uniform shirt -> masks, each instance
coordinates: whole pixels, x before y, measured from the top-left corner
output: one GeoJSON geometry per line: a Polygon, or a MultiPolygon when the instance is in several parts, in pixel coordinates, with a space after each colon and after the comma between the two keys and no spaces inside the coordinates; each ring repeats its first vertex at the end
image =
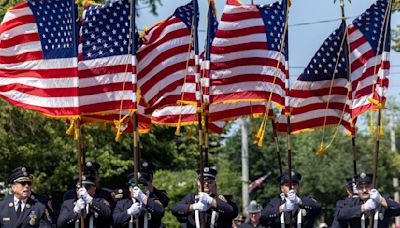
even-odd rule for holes
{"type": "MultiPolygon", "coordinates": [[[[206,220],[206,227],[210,227],[213,210],[219,214],[215,222],[215,227],[222,228],[231,228],[232,224],[232,220],[238,216],[238,210],[236,204],[228,196],[224,196],[227,202],[224,201],[214,194],[209,195],[216,200],[217,204],[217,208],[211,208],[204,213],[198,213],[201,214],[205,214],[206,220]]],[[[191,193],[184,197],[184,199],[176,203],[171,210],[173,215],[175,215],[180,223],[183,223],[187,225],[187,228],[195,227],[195,211],[189,211],[189,206],[195,202],[195,194],[191,193]]]]}
{"type": "Polygon", "coordinates": [[[256,224],[258,225],[254,225],[250,222],[252,221],[248,221],[248,222],[238,225],[238,228],[264,228],[261,223],[256,224]]]}
{"type": "MultiPolygon", "coordinates": [[[[145,213],[147,213],[148,225],[149,228],[159,228],[161,225],[161,220],[164,215],[164,208],[162,204],[157,200],[156,200],[154,195],[150,194],[147,201],[147,205],[145,205],[144,209],[141,213],[139,219],[140,227],[143,227],[144,221],[145,213]]],[[[128,227],[131,216],[127,215],[127,210],[133,205],[133,201],[130,197],[129,199],[125,199],[118,201],[113,213],[112,218],[113,216],[113,227],[128,227]]],[[[133,218],[133,222],[135,225],[135,218],[133,218]]]]}
{"type": "MultiPolygon", "coordinates": [[[[86,216],[84,220],[85,220],[85,227],[89,227],[89,221],[92,216],[94,227],[99,228],[109,228],[111,223],[111,211],[110,207],[102,202],[102,199],[98,198],[94,198],[91,205],[89,207],[89,212],[86,216]]],[[[60,228],[69,228],[67,227],[74,228],[75,226],[75,222],[80,218],[80,214],[75,214],[73,210],[75,203],[75,199],[70,199],[63,202],[57,222],[57,227],[60,228]]],[[[84,211],[85,209],[81,210],[84,211]]]]}
{"type": "Polygon", "coordinates": [[[14,201],[14,195],[10,195],[2,201],[0,203],[0,227],[10,228],[19,227],[23,228],[28,227],[33,227],[48,228],[52,227],[51,222],[47,220],[47,218],[45,215],[45,205],[37,201],[27,198],[25,201],[24,208],[21,212],[20,218],[17,217],[15,204],[14,201]]]}
{"type": "MultiPolygon", "coordinates": [[[[347,198],[342,203],[337,210],[337,219],[339,222],[346,223],[347,228],[347,224],[352,228],[361,228],[361,219],[362,215],[361,210],[361,205],[365,203],[359,198],[347,198]]],[[[384,196],[387,202],[388,206],[387,208],[382,207],[384,206],[379,205],[377,209],[379,211],[378,228],[388,228],[390,223],[390,219],[394,216],[400,216],[400,204],[396,202],[387,196],[384,196]]],[[[369,221],[368,215],[374,216],[374,211],[370,212],[372,213],[367,213],[365,217],[365,227],[368,227],[369,221]]]]}
{"type": "MultiPolygon", "coordinates": [[[[302,214],[301,217],[302,223],[301,228],[314,228],[314,222],[317,217],[321,211],[321,204],[314,199],[308,197],[304,197],[301,199],[302,203],[298,205],[300,207],[292,214],[292,226],[297,227],[297,217],[300,210],[302,214]]],[[[281,222],[280,218],[281,214],[279,211],[280,206],[285,203],[285,200],[277,197],[270,200],[266,207],[262,210],[261,217],[262,225],[266,226],[281,228],[281,222]]],[[[288,227],[290,226],[290,217],[288,212],[285,212],[284,217],[285,226],[288,227]]]]}
{"type": "Polygon", "coordinates": [[[14,199],[14,203],[15,211],[17,211],[18,206],[18,202],[21,201],[21,212],[24,210],[26,203],[27,200],[26,199],[24,200],[20,200],[14,196],[13,199],[14,199]]]}

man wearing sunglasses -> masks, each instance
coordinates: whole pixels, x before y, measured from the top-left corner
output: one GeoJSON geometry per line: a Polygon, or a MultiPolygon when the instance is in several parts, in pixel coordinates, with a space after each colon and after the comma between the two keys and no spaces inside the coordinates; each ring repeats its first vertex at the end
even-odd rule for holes
{"type": "Polygon", "coordinates": [[[32,176],[25,167],[18,167],[13,170],[9,178],[9,182],[12,186],[12,190],[13,194],[9,196],[0,202],[0,227],[52,227],[52,225],[45,215],[45,211],[46,209],[45,205],[36,200],[30,198],[32,186],[32,176]]]}
{"type": "Polygon", "coordinates": [[[171,210],[173,215],[175,215],[180,223],[186,224],[187,228],[197,227],[201,226],[200,222],[204,221],[207,227],[231,228],[233,219],[237,217],[238,211],[236,204],[232,201],[232,197],[227,195],[217,195],[217,185],[216,180],[217,170],[209,167],[205,167],[203,173],[204,181],[202,187],[200,179],[200,172],[199,168],[196,172],[197,173],[196,180],[198,190],[198,194],[190,193],[184,197],[184,199],[176,203],[171,210]]]}
{"type": "Polygon", "coordinates": [[[338,210],[336,215],[339,222],[348,224],[348,226],[353,228],[368,227],[369,223],[369,217],[373,217],[374,226],[381,228],[388,228],[392,217],[400,215],[400,204],[387,196],[382,196],[377,190],[373,188],[372,181],[373,175],[371,174],[362,173],[356,176],[356,184],[357,192],[359,197],[355,197],[347,198],[338,210]]]}
{"type": "Polygon", "coordinates": [[[300,191],[300,186],[301,174],[297,172],[292,171],[291,176],[291,186],[289,182],[289,173],[286,172],[279,176],[277,180],[280,184],[280,188],[281,192],[280,197],[272,198],[267,205],[262,211],[262,223],[264,226],[268,226],[272,228],[285,227],[289,227],[291,223],[293,227],[297,227],[301,226],[303,228],[313,228],[315,220],[321,211],[321,204],[314,199],[306,196],[300,198],[298,195],[300,191]]]}
{"type": "Polygon", "coordinates": [[[147,176],[143,175],[139,175],[138,184],[135,184],[134,178],[130,178],[129,183],[129,187],[130,197],[127,199],[123,199],[118,201],[115,208],[113,212],[113,227],[130,227],[130,223],[134,228],[138,219],[139,221],[139,227],[158,228],[161,226],[161,220],[164,215],[164,206],[149,189],[149,183],[150,181],[147,176]]]}
{"type": "Polygon", "coordinates": [[[64,201],[61,207],[60,214],[57,221],[57,227],[62,228],[71,228],[76,227],[76,224],[80,224],[82,222],[80,218],[83,213],[84,217],[84,227],[109,228],[111,224],[111,210],[108,204],[104,203],[103,199],[95,196],[96,189],[95,178],[91,176],[82,176],[82,187],[79,182],[76,185],[76,195],[74,199],[69,199],[64,201]]]}

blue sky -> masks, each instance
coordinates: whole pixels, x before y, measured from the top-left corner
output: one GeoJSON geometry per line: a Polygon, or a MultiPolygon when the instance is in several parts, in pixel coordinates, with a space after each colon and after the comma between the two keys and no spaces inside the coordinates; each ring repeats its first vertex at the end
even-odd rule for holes
{"type": "MultiPolygon", "coordinates": [[[[300,74],[318,49],[324,40],[339,26],[341,13],[339,0],[334,5],[333,0],[292,0],[292,5],[289,17],[289,55],[290,74],[293,80],[300,74]],[[325,23],[316,23],[308,25],[298,25],[304,23],[310,23],[338,19],[339,20],[325,23]]],[[[191,0],[162,0],[163,5],[158,7],[158,16],[154,16],[149,13],[149,8],[144,7],[139,5],[140,16],[137,20],[137,25],[142,29],[144,25],[149,27],[155,23],[167,17],[173,13],[176,7],[186,4],[191,0]]],[[[391,51],[391,70],[389,91],[389,95],[399,96],[400,82],[400,53],[391,51]]],[[[352,4],[345,0],[345,13],[347,17],[355,17],[363,13],[376,0],[351,0],[352,4]]],[[[204,31],[206,27],[205,24],[208,0],[198,0],[200,7],[200,20],[199,27],[200,31],[204,31]]],[[[227,0],[215,0],[219,20],[227,0]]],[[[392,29],[400,25],[400,13],[393,14],[391,23],[392,29]]],[[[273,0],[254,0],[254,4],[266,4],[274,2],[273,0]]],[[[200,32],[200,48],[204,45],[205,32],[200,32]]],[[[242,3],[250,3],[250,0],[242,0],[242,3]]],[[[349,18],[348,20],[349,24],[354,18],[349,18]]]]}

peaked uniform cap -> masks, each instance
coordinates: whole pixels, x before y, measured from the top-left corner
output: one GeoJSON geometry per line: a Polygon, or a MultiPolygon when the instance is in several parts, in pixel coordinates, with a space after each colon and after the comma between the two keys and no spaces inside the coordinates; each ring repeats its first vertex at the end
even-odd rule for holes
{"type": "MultiPolygon", "coordinates": [[[[285,172],[277,178],[277,181],[281,184],[288,183],[289,181],[289,177],[288,172],[285,172]]],[[[300,173],[293,171],[290,173],[292,174],[291,177],[292,183],[299,183],[299,182],[301,179],[302,175],[300,173]]]]}
{"type": "Polygon", "coordinates": [[[362,184],[371,184],[372,182],[373,174],[369,173],[360,173],[360,174],[356,176],[356,183],[357,185],[362,184]]]}
{"type": "Polygon", "coordinates": [[[252,200],[249,205],[248,208],[248,213],[257,213],[261,212],[262,208],[263,207],[254,200],[252,200]]]}
{"type": "MultiPolygon", "coordinates": [[[[218,170],[208,167],[204,167],[203,174],[203,175],[205,179],[210,179],[215,180],[218,172],[216,171],[218,170]]],[[[200,169],[197,169],[196,171],[197,177],[195,178],[199,179],[200,177],[200,169]]]]}
{"type": "Polygon", "coordinates": [[[17,167],[11,171],[11,174],[8,180],[10,184],[16,183],[17,182],[28,181],[32,181],[33,175],[30,173],[28,168],[24,167],[17,167]]]}

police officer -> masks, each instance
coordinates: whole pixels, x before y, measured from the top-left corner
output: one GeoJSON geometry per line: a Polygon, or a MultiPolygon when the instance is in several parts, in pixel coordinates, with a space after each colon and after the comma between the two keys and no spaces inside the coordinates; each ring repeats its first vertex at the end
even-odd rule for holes
{"type": "Polygon", "coordinates": [[[165,190],[158,189],[154,186],[153,185],[153,180],[154,174],[156,170],[154,165],[151,163],[146,161],[142,161],[141,163],[140,172],[139,176],[143,176],[145,179],[149,180],[147,184],[148,184],[148,190],[154,195],[155,199],[159,200],[163,205],[165,209],[168,205],[169,201],[169,199],[165,190]]]}
{"type": "Polygon", "coordinates": [[[133,223],[136,224],[137,216],[139,216],[139,221],[140,227],[159,228],[161,225],[161,220],[164,214],[164,207],[162,203],[156,198],[153,192],[150,192],[149,185],[147,184],[151,181],[142,176],[138,180],[138,184],[136,186],[133,178],[129,180],[130,187],[129,185],[130,197],[127,199],[123,199],[118,201],[115,208],[113,212],[113,223],[114,227],[134,227],[133,223]]]}
{"type": "Polygon", "coordinates": [[[63,202],[57,222],[57,227],[63,228],[70,227],[75,227],[76,223],[80,223],[81,212],[84,214],[85,227],[94,227],[98,228],[105,227],[109,228],[111,224],[111,210],[109,206],[100,198],[96,198],[95,193],[96,189],[95,180],[92,176],[82,176],[82,183],[83,187],[80,186],[79,182],[77,183],[76,196],[74,199],[69,199],[63,202]]]}
{"type": "Polygon", "coordinates": [[[364,227],[368,227],[369,223],[369,217],[373,216],[374,226],[376,223],[378,228],[388,228],[390,220],[393,216],[400,216],[400,204],[387,196],[382,196],[372,185],[372,174],[360,173],[356,178],[356,182],[357,192],[359,197],[354,197],[346,199],[342,206],[337,211],[337,220],[340,222],[347,223],[351,227],[357,228],[364,227]]]}
{"type": "MultiPolygon", "coordinates": [[[[96,162],[88,162],[85,164],[84,171],[84,175],[92,177],[95,181],[96,187],[95,197],[101,199],[103,203],[108,205],[112,209],[114,208],[115,204],[115,202],[112,196],[112,191],[107,189],[98,187],[99,186],[100,178],[101,178],[99,170],[100,170],[100,164],[96,162]]],[[[77,189],[73,188],[64,193],[63,197],[63,201],[76,198],[76,190],[77,189]]]]}
{"type": "Polygon", "coordinates": [[[277,180],[280,184],[280,188],[281,192],[280,197],[272,198],[267,205],[262,211],[262,222],[264,226],[279,227],[284,226],[289,228],[290,224],[296,227],[299,225],[304,228],[312,228],[314,224],[314,221],[321,211],[321,204],[314,199],[305,196],[301,198],[299,197],[301,174],[296,172],[291,172],[292,188],[290,188],[289,179],[289,175],[287,172],[279,176],[277,180]],[[292,218],[290,222],[290,213],[292,218]]]}
{"type": "Polygon", "coordinates": [[[337,201],[335,211],[334,217],[332,225],[332,228],[344,228],[348,227],[347,223],[343,222],[339,222],[337,218],[337,214],[340,207],[341,208],[347,200],[349,200],[354,197],[358,197],[357,191],[356,189],[355,178],[353,177],[349,177],[347,178],[346,179],[346,184],[345,188],[347,196],[344,200],[341,200],[337,201]]]}
{"type": "Polygon", "coordinates": [[[262,206],[255,201],[253,201],[255,200],[251,201],[248,207],[248,209],[247,211],[249,215],[249,218],[247,222],[238,226],[238,228],[261,228],[265,227],[261,225],[261,220],[260,222],[262,206]]]}
{"type": "Polygon", "coordinates": [[[12,186],[12,190],[13,194],[9,196],[0,202],[0,227],[52,227],[51,223],[48,219],[45,213],[46,209],[45,205],[36,200],[30,198],[31,193],[32,181],[32,176],[25,167],[18,167],[13,170],[9,178],[9,182],[12,186]]]}
{"type": "Polygon", "coordinates": [[[201,191],[200,174],[200,169],[197,170],[197,185],[199,193],[197,195],[192,193],[185,196],[184,199],[176,203],[171,210],[173,215],[177,217],[178,221],[185,224],[187,228],[198,227],[202,219],[206,223],[206,227],[212,227],[227,228],[232,226],[232,221],[238,214],[238,210],[236,205],[232,200],[232,196],[222,195],[217,195],[217,185],[216,180],[217,170],[205,166],[204,171],[204,184],[203,186],[204,192],[201,191]],[[203,219],[199,218],[203,216],[203,219]]]}

